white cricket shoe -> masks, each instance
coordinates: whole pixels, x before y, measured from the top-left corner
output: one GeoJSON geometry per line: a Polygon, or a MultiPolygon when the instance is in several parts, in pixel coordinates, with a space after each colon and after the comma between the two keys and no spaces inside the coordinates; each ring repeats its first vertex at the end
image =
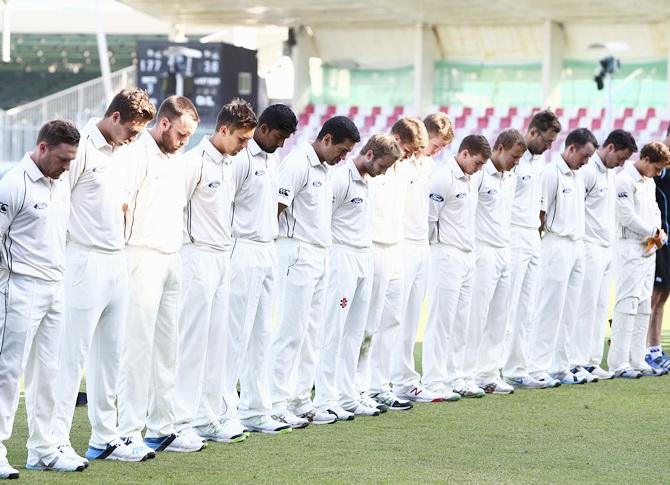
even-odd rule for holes
{"type": "Polygon", "coordinates": [[[583,379],[587,383],[591,383],[598,382],[599,378],[591,373],[582,366],[577,366],[570,371],[579,379],[583,379]]]}
{"type": "Polygon", "coordinates": [[[542,389],[547,387],[546,383],[538,380],[528,375],[520,377],[505,377],[504,380],[507,384],[514,386],[515,388],[536,389],[542,389]]]}
{"type": "Polygon", "coordinates": [[[127,445],[120,440],[116,440],[110,443],[104,448],[98,448],[89,445],[86,455],[87,458],[92,460],[97,459],[101,459],[113,461],[134,462],[141,462],[155,457],[155,452],[152,450],[147,451],[147,446],[137,446],[127,445]]]}
{"type": "Polygon", "coordinates": [[[480,387],[485,393],[490,394],[508,395],[514,393],[514,387],[509,384],[505,383],[501,378],[497,378],[489,382],[482,382],[478,383],[478,387],[480,387]]]}
{"type": "Polygon", "coordinates": [[[300,415],[299,417],[307,420],[311,424],[318,425],[331,424],[337,421],[336,417],[331,414],[324,412],[319,411],[315,409],[309,411],[300,415]]]}
{"type": "Polygon", "coordinates": [[[349,421],[354,420],[354,414],[345,410],[345,409],[338,404],[336,404],[327,409],[325,412],[332,415],[336,417],[336,421],[349,421]]]}
{"type": "Polygon", "coordinates": [[[121,440],[126,446],[137,449],[142,449],[145,454],[152,454],[155,458],[155,450],[146,445],[143,439],[139,436],[133,436],[131,437],[122,437],[121,440]]]}
{"type": "Polygon", "coordinates": [[[542,384],[543,384],[544,388],[555,388],[561,386],[562,382],[558,379],[551,376],[546,372],[538,372],[540,373],[535,373],[531,375],[531,377],[542,384]]]}
{"type": "Polygon", "coordinates": [[[245,429],[237,419],[221,419],[212,422],[206,425],[192,427],[195,433],[196,434],[207,441],[209,441],[228,443],[240,442],[246,440],[245,429]]]}
{"type": "Polygon", "coordinates": [[[78,460],[74,460],[67,458],[63,453],[58,452],[51,455],[38,459],[35,463],[26,463],[26,469],[30,470],[47,471],[72,472],[82,472],[87,467],[84,463],[78,460]]]}
{"type": "Polygon", "coordinates": [[[402,411],[409,410],[413,408],[412,402],[406,399],[402,399],[397,396],[390,390],[379,393],[370,394],[370,397],[379,404],[385,405],[388,409],[393,410],[398,410],[402,411]]]}
{"type": "Polygon", "coordinates": [[[462,379],[459,379],[452,384],[453,392],[457,393],[463,397],[472,398],[480,398],[485,396],[485,391],[473,383],[471,382],[467,382],[462,379]]]}
{"type": "Polygon", "coordinates": [[[187,438],[176,433],[170,435],[159,437],[145,437],[144,441],[147,446],[151,448],[156,452],[166,451],[183,453],[200,451],[205,448],[205,444],[201,442],[196,442],[192,441],[187,438]]]}
{"type": "Polygon", "coordinates": [[[64,444],[57,447],[60,453],[61,453],[65,456],[71,460],[76,461],[80,461],[88,467],[89,461],[88,459],[77,454],[76,452],[70,444],[64,444]]]}
{"type": "Polygon", "coordinates": [[[585,368],[589,373],[597,377],[601,380],[606,380],[614,378],[614,372],[604,370],[601,366],[590,366],[585,368]]]}
{"type": "Polygon", "coordinates": [[[433,403],[440,402],[444,401],[444,395],[441,393],[434,392],[422,386],[416,386],[405,392],[396,392],[396,395],[398,398],[420,403],[433,403]]]}
{"type": "Polygon", "coordinates": [[[647,377],[654,376],[656,377],[665,375],[665,372],[661,369],[652,368],[652,367],[646,364],[635,370],[639,371],[642,375],[643,377],[647,377]]]}
{"type": "Polygon", "coordinates": [[[285,423],[276,420],[268,416],[257,416],[250,418],[242,419],[241,424],[250,431],[270,434],[287,433],[292,431],[291,426],[285,423]]]}
{"type": "Polygon", "coordinates": [[[13,468],[9,463],[6,457],[2,456],[0,459],[0,479],[19,479],[19,471],[13,468]]]}
{"type": "Polygon", "coordinates": [[[346,410],[355,415],[353,416],[378,416],[381,414],[377,408],[367,406],[361,402],[357,402],[354,406],[346,410]]]}
{"type": "Polygon", "coordinates": [[[192,427],[188,426],[186,427],[178,430],[178,434],[190,440],[195,442],[199,441],[203,443],[207,442],[206,441],[205,439],[200,436],[194,431],[192,427]]]}
{"type": "Polygon", "coordinates": [[[292,429],[301,429],[306,427],[310,424],[309,420],[299,417],[287,410],[271,415],[271,418],[282,423],[288,424],[292,429]]]}

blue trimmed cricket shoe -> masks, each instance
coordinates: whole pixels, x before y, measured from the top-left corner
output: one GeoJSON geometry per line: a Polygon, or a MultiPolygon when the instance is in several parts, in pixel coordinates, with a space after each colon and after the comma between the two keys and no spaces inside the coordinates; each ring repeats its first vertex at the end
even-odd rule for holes
{"type": "MultiPolygon", "coordinates": [[[[650,354],[645,354],[645,362],[651,367],[658,370],[662,371],[664,376],[669,372],[670,368],[663,365],[663,354],[654,359],[652,359],[650,354]]],[[[667,362],[670,367],[670,365],[670,358],[667,362]]]]}
{"type": "Polygon", "coordinates": [[[552,377],[557,380],[563,385],[576,385],[585,384],[587,381],[585,377],[581,377],[576,375],[569,371],[564,371],[553,374],[552,377]]]}
{"type": "Polygon", "coordinates": [[[616,371],[614,377],[617,378],[634,379],[638,379],[642,377],[642,373],[638,371],[631,368],[625,368],[627,369],[623,369],[616,371]]]}
{"type": "Polygon", "coordinates": [[[137,446],[124,444],[120,439],[110,443],[104,448],[100,448],[89,446],[85,456],[90,460],[104,460],[130,462],[141,462],[155,457],[155,452],[144,445],[137,446]]]}
{"type": "Polygon", "coordinates": [[[145,437],[144,442],[147,446],[157,452],[165,451],[174,452],[198,452],[205,448],[205,443],[192,441],[178,434],[174,433],[169,435],[160,437],[145,437]]]}

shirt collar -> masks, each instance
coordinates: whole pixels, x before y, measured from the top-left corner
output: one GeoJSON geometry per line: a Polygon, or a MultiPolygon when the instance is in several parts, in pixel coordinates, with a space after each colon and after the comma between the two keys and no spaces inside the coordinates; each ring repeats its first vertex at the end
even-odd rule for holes
{"type": "Polygon", "coordinates": [[[199,146],[210,158],[213,161],[217,164],[229,161],[228,157],[221,153],[211,142],[208,136],[204,136],[200,141],[199,146]]]}
{"type": "Polygon", "coordinates": [[[567,164],[562,155],[560,156],[559,156],[556,163],[559,170],[565,175],[569,175],[573,172],[567,164]]]}
{"type": "Polygon", "coordinates": [[[23,167],[25,171],[33,182],[35,182],[41,179],[46,177],[37,166],[31,157],[32,152],[27,152],[24,156],[20,163],[23,167]]]}
{"type": "Polygon", "coordinates": [[[505,173],[498,170],[490,158],[484,166],[483,169],[487,174],[494,176],[497,175],[502,177],[505,173]]]}
{"type": "Polygon", "coordinates": [[[311,143],[306,141],[303,145],[302,149],[307,156],[310,163],[313,166],[321,165],[322,164],[311,143]]]}
{"type": "Polygon", "coordinates": [[[643,176],[642,175],[637,169],[634,164],[634,162],[627,162],[624,168],[633,179],[635,182],[643,180],[643,176]]]}
{"type": "Polygon", "coordinates": [[[455,158],[452,158],[451,161],[450,168],[453,173],[456,177],[457,178],[465,178],[466,174],[463,172],[455,158]]]}
{"type": "Polygon", "coordinates": [[[593,159],[596,166],[599,170],[599,171],[604,173],[608,170],[601,158],[596,151],[593,156],[593,159]]]}
{"type": "Polygon", "coordinates": [[[138,142],[141,142],[148,149],[149,153],[153,154],[157,154],[165,158],[169,157],[171,155],[166,154],[161,151],[153,137],[149,131],[150,130],[146,130],[139,136],[138,142]]]}
{"type": "Polygon", "coordinates": [[[350,172],[353,180],[355,181],[359,181],[363,182],[363,178],[355,164],[353,158],[349,158],[346,162],[350,172]]]}
{"type": "Polygon", "coordinates": [[[257,156],[265,153],[255,140],[252,138],[248,141],[247,148],[248,150],[252,157],[253,156],[257,156]]]}
{"type": "Polygon", "coordinates": [[[101,132],[97,125],[97,123],[102,120],[99,118],[92,118],[86,125],[82,131],[82,132],[88,136],[96,149],[100,150],[107,147],[110,151],[114,149],[112,145],[108,143],[104,136],[101,132]]]}

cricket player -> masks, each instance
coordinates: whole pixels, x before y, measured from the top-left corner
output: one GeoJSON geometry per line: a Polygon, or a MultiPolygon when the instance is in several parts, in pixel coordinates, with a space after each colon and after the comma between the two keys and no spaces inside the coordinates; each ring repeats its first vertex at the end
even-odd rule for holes
{"type": "Polygon", "coordinates": [[[588,263],[588,268],[585,272],[574,332],[569,339],[574,359],[571,363],[573,373],[590,381],[594,379],[611,379],[615,373],[603,369],[600,365],[603,357],[605,330],[608,314],[612,268],[612,246],[616,230],[615,209],[616,198],[615,175],[614,169],[623,165],[638,148],[630,132],[618,129],[611,132],[587,164],[577,172],[582,179],[585,191],[585,226],[584,241],[585,259],[588,263]]]}
{"type": "Polygon", "coordinates": [[[528,372],[533,320],[537,287],[537,279],[540,267],[540,248],[539,219],[541,195],[540,173],[544,164],[540,156],[551,147],[561,130],[561,125],[553,112],[546,110],[536,113],[531,119],[525,137],[527,149],[514,170],[516,177],[516,189],[512,212],[510,238],[511,266],[510,304],[502,374],[507,383],[519,388],[542,388],[548,384],[559,385],[558,380],[543,384],[532,378],[528,372]]]}
{"type": "Polygon", "coordinates": [[[503,358],[503,345],[508,318],[510,283],[510,232],[512,209],[516,186],[515,174],[511,172],[527,149],[523,135],[515,129],[508,129],[499,134],[494,144],[491,156],[482,169],[471,178],[476,188],[478,198],[475,225],[475,268],[473,294],[465,358],[465,374],[467,379],[472,381],[487,393],[502,394],[512,394],[515,388],[501,379],[500,374],[503,358]]]}
{"type": "MultiPolygon", "coordinates": [[[[392,372],[391,376],[393,391],[398,398],[418,402],[440,402],[448,396],[433,393],[421,386],[419,373],[415,370],[414,350],[418,328],[421,308],[426,292],[430,262],[430,250],[428,240],[428,203],[429,185],[434,166],[433,158],[454,140],[453,124],[445,113],[439,112],[428,115],[423,121],[429,140],[419,156],[408,159],[403,165],[402,176],[406,181],[406,187],[404,217],[404,238],[402,243],[403,275],[403,290],[401,318],[397,341],[391,354],[392,362],[392,372]]],[[[459,394],[451,393],[450,400],[460,400],[459,394]]]]}
{"type": "Polygon", "coordinates": [[[464,362],[475,267],[475,217],[478,200],[477,187],[472,177],[491,156],[491,147],[482,135],[468,135],[462,141],[455,156],[434,172],[430,187],[429,215],[431,254],[431,274],[428,293],[429,311],[425,332],[422,360],[423,375],[422,380],[423,386],[435,393],[455,392],[464,397],[484,397],[484,391],[472,383],[465,380],[464,362]]]}
{"type": "Polygon", "coordinates": [[[136,143],[129,145],[123,154],[128,162],[128,175],[125,187],[126,196],[125,231],[129,297],[124,356],[122,362],[118,396],[119,416],[119,433],[128,445],[135,447],[145,446],[147,450],[184,452],[199,451],[204,447],[203,442],[178,434],[175,429],[174,401],[178,326],[178,300],[181,278],[181,263],[179,255],[183,237],[183,212],[186,205],[183,160],[175,154],[187,143],[197,126],[199,119],[196,109],[189,99],[181,96],[170,96],[159,107],[155,125],[139,137],[136,143]],[[141,433],[146,426],[144,442],[141,433]]]}
{"type": "MultiPolygon", "coordinates": [[[[656,265],[654,285],[652,296],[652,310],[647,341],[647,354],[644,359],[650,366],[670,371],[670,357],[663,349],[661,343],[661,333],[663,321],[664,307],[670,295],[670,246],[665,245],[656,252],[656,265]]],[[[661,214],[661,228],[668,234],[670,211],[670,170],[663,169],[660,175],[654,178],[656,186],[656,198],[661,214]]],[[[670,125],[663,143],[670,148],[670,125]]]]}
{"type": "Polygon", "coordinates": [[[662,142],[653,142],[642,147],[638,161],[626,163],[616,177],[616,201],[617,239],[615,243],[615,266],[616,282],[614,314],[612,319],[611,342],[608,358],[608,365],[618,378],[635,378],[662,375],[663,371],[651,367],[645,361],[646,341],[651,309],[651,300],[655,266],[655,249],[667,243],[667,235],[661,227],[660,211],[656,203],[654,178],[670,165],[670,151],[662,142]]]}
{"type": "Polygon", "coordinates": [[[31,470],[82,471],[87,466],[84,462],[59,451],[52,432],[52,414],[55,404],[60,348],[64,323],[64,278],[66,232],[69,210],[70,193],[67,175],[63,176],[76,156],[81,134],[68,122],[57,120],[46,123],[39,131],[35,149],[9,170],[0,181],[0,238],[2,245],[0,264],[0,281],[3,297],[0,301],[3,313],[0,337],[0,479],[17,479],[20,473],[9,464],[4,442],[10,438],[19,400],[21,374],[25,379],[25,401],[28,424],[28,455],[26,468],[31,470]]]}
{"type": "Polygon", "coordinates": [[[278,193],[279,237],[277,241],[279,285],[280,290],[277,299],[279,303],[278,324],[272,346],[273,361],[271,375],[272,383],[273,419],[301,429],[309,424],[327,424],[335,422],[335,416],[315,410],[311,398],[320,339],[323,331],[323,320],[328,262],[328,249],[331,244],[332,191],[329,167],[344,159],[360,139],[358,130],[351,120],[343,116],[335,116],[325,122],[314,142],[300,144],[280,163],[278,193]]]}
{"type": "Polygon", "coordinates": [[[349,420],[356,416],[378,416],[380,412],[375,401],[371,407],[362,400],[356,384],[356,371],[372,293],[374,263],[371,247],[372,243],[371,228],[374,193],[369,186],[369,179],[384,174],[402,155],[401,149],[392,135],[377,134],[372,136],[361,150],[358,156],[334,168],[332,176],[333,199],[331,227],[333,243],[329,251],[328,285],[326,294],[325,315],[326,321],[315,382],[314,406],[318,410],[333,415],[339,420],[349,420]]]}
{"type": "Polygon", "coordinates": [[[69,437],[80,383],[87,358],[86,381],[89,420],[92,432],[85,458],[125,461],[141,461],[155,455],[141,447],[135,449],[124,444],[118,437],[116,398],[123,348],[128,296],[123,229],[122,161],[117,156],[119,147],[133,141],[157,113],[146,92],[138,89],[124,89],[114,97],[102,119],[91,119],[82,131],[79,149],[68,173],[71,193],[71,202],[66,251],[65,294],[65,325],[61,354],[56,406],[54,410],[54,435],[61,451],[74,460],[82,460],[71,446],[69,437]]]}
{"type": "Polygon", "coordinates": [[[186,190],[186,206],[184,210],[184,225],[183,246],[180,251],[182,267],[182,280],[179,309],[179,332],[176,374],[175,401],[175,419],[177,431],[195,441],[199,437],[205,440],[221,442],[237,442],[245,440],[244,428],[235,415],[219,420],[222,413],[222,398],[233,358],[226,341],[238,337],[240,331],[229,326],[230,260],[232,247],[231,220],[233,215],[234,181],[232,157],[241,151],[252,137],[257,120],[250,103],[239,99],[234,100],[222,106],[217,116],[215,131],[212,135],[203,137],[199,144],[183,156],[186,190]]]}
{"type": "Polygon", "coordinates": [[[407,410],[413,408],[410,400],[397,398],[390,387],[392,356],[398,336],[402,314],[403,276],[402,245],[404,230],[405,198],[409,179],[403,175],[403,166],[425,149],[428,139],[426,128],[419,118],[402,118],[392,125],[391,132],[403,151],[403,158],[382,176],[377,177],[370,182],[375,194],[374,202],[372,230],[374,269],[372,296],[366,325],[364,343],[361,350],[358,368],[358,385],[362,391],[362,399],[372,407],[377,403],[378,409],[407,410]]]}
{"type": "Polygon", "coordinates": [[[544,233],[541,244],[541,264],[537,311],[535,315],[535,336],[531,356],[531,375],[540,382],[547,383],[557,380],[562,384],[584,384],[587,378],[571,373],[570,337],[575,334],[573,330],[577,316],[577,311],[585,270],[584,248],[583,243],[585,210],[584,203],[584,186],[582,178],[576,172],[586,163],[598,147],[597,141],[589,129],[579,128],[569,133],[565,142],[565,149],[559,158],[548,165],[541,174],[542,194],[540,211],[541,229],[544,233]]]}
{"type": "Polygon", "coordinates": [[[271,418],[272,404],[269,388],[270,338],[272,319],[272,304],[277,278],[277,258],[275,240],[278,234],[277,205],[277,175],[278,159],[276,152],[297,129],[297,118],[287,105],[275,104],[265,109],[260,116],[253,137],[245,148],[232,158],[233,179],[235,188],[234,199],[235,210],[232,219],[233,249],[231,259],[231,279],[234,283],[231,288],[229,319],[231,332],[226,339],[225,361],[228,368],[223,369],[227,379],[224,391],[225,416],[234,416],[238,413],[242,425],[248,430],[265,433],[278,433],[292,431],[290,425],[271,418]],[[236,383],[240,381],[240,394],[238,398],[236,383]]]}

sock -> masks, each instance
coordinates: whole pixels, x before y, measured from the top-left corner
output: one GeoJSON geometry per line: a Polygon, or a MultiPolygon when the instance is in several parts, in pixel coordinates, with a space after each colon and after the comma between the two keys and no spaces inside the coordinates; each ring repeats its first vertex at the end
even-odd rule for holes
{"type": "Polygon", "coordinates": [[[659,344],[658,346],[651,346],[648,348],[648,352],[650,355],[652,360],[653,360],[662,355],[662,348],[659,344]]]}

